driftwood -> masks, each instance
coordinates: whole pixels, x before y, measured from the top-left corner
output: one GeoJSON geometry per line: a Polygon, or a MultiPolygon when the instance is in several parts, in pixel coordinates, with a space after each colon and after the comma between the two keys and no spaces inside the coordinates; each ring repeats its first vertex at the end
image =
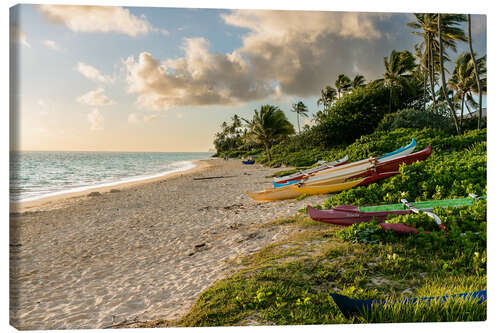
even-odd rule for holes
{"type": "Polygon", "coordinates": [[[202,180],[211,179],[224,178],[237,177],[235,176],[212,176],[210,177],[203,177],[193,178],[193,180],[202,180]]]}

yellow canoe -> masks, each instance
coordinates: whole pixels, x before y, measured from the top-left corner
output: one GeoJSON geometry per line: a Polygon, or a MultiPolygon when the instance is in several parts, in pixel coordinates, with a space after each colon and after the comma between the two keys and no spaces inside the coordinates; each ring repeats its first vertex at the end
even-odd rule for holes
{"type": "Polygon", "coordinates": [[[286,187],[274,188],[269,188],[259,192],[253,192],[246,191],[247,195],[249,195],[252,199],[260,201],[269,202],[283,200],[296,198],[302,194],[290,188],[290,186],[284,186],[286,187]]]}
{"type": "Polygon", "coordinates": [[[310,185],[304,184],[300,187],[296,184],[290,185],[290,189],[300,194],[309,194],[314,195],[331,193],[345,190],[350,189],[358,185],[366,179],[362,178],[356,180],[347,182],[327,185],[310,185]]]}

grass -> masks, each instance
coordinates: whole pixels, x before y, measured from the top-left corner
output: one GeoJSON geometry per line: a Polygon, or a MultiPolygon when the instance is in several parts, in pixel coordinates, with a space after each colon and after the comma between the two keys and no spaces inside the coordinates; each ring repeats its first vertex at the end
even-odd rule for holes
{"type": "Polygon", "coordinates": [[[274,227],[278,225],[290,228],[292,232],[286,240],[271,244],[251,255],[239,258],[231,264],[239,265],[239,272],[225,279],[218,281],[202,293],[190,311],[179,320],[169,322],[160,320],[146,323],[142,327],[188,326],[286,325],[309,324],[333,324],[390,322],[481,321],[486,319],[486,303],[479,305],[471,301],[453,301],[442,304],[379,306],[350,319],[344,317],[328,294],[333,291],[355,298],[366,299],[377,299],[441,295],[486,289],[486,272],[463,267],[463,261],[448,261],[445,266],[439,255],[400,243],[386,244],[362,244],[343,241],[338,235],[341,227],[315,222],[302,214],[290,218],[268,222],[262,228],[274,227]]]}

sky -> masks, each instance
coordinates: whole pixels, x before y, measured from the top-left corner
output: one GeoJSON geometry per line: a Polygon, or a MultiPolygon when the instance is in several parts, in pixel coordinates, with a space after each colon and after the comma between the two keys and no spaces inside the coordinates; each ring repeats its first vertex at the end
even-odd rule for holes
{"type": "MultiPolygon", "coordinates": [[[[278,105],[295,125],[296,117],[290,111],[293,103],[303,99],[312,116],[318,109],[316,104],[321,88],[333,83],[340,72],[352,77],[361,73],[368,80],[379,78],[384,71],[383,58],[393,50],[413,50],[413,46],[422,40],[405,24],[415,19],[411,13],[383,13],[244,10],[42,5],[18,5],[10,9],[11,69],[11,114],[14,120],[11,130],[11,150],[99,151],[207,151],[213,147],[214,134],[234,113],[247,118],[263,104],[278,105]]],[[[473,49],[481,56],[486,53],[486,15],[472,15],[473,49]]],[[[459,43],[457,53],[449,52],[453,62],[459,52],[468,51],[467,43],[459,43]]]]}

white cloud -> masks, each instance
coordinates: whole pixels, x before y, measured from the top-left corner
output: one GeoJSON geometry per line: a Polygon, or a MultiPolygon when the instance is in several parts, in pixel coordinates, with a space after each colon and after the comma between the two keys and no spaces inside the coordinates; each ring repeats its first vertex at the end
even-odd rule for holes
{"type": "Polygon", "coordinates": [[[104,119],[98,109],[94,109],[92,112],[87,115],[87,118],[90,124],[90,130],[94,131],[103,130],[102,124],[104,119]]]}
{"type": "Polygon", "coordinates": [[[156,115],[148,115],[143,117],[144,121],[144,122],[148,122],[156,120],[158,116],[156,115]]]}
{"type": "Polygon", "coordinates": [[[51,49],[58,51],[62,51],[62,49],[55,41],[51,40],[44,40],[43,43],[45,46],[51,49]]]}
{"type": "MultiPolygon", "coordinates": [[[[128,123],[133,124],[140,122],[140,120],[136,113],[132,113],[128,115],[128,123]]],[[[144,115],[142,119],[143,122],[150,122],[155,120],[159,117],[156,115],[144,115]]]]}
{"type": "Polygon", "coordinates": [[[261,99],[267,96],[273,90],[270,86],[254,77],[247,64],[238,52],[228,54],[208,53],[209,43],[205,38],[190,38],[184,40],[183,47],[185,58],[167,59],[162,63],[148,52],[141,52],[137,61],[131,56],[123,62],[127,73],[128,92],[138,94],[138,104],[142,107],[156,110],[167,109],[173,106],[231,105],[261,99]]]}
{"type": "Polygon", "coordinates": [[[104,83],[109,83],[113,82],[113,80],[110,76],[104,75],[102,75],[98,69],[90,65],[86,64],[80,61],[77,65],[77,71],[87,78],[92,80],[97,81],[104,83]]]}
{"type": "Polygon", "coordinates": [[[53,23],[63,24],[71,30],[77,32],[113,32],[125,34],[133,37],[145,34],[154,29],[144,16],[138,17],[131,14],[129,10],[121,7],[93,6],[69,5],[39,5],[39,9],[44,16],[53,23]]]}
{"type": "Polygon", "coordinates": [[[10,41],[16,43],[18,43],[25,46],[29,48],[31,48],[31,46],[28,42],[26,33],[24,31],[20,30],[18,26],[14,24],[10,24],[10,41]]]}
{"type": "Polygon", "coordinates": [[[137,123],[138,121],[137,115],[133,113],[132,113],[128,115],[128,123],[137,123]]]}
{"type": "Polygon", "coordinates": [[[114,104],[114,102],[110,98],[105,95],[104,90],[103,88],[99,88],[96,90],[92,90],[77,98],[77,102],[88,105],[93,106],[102,106],[114,104]]]}
{"type": "MultiPolygon", "coordinates": [[[[306,97],[317,93],[325,84],[332,83],[338,73],[345,73],[351,76],[352,60],[361,58],[371,64],[375,59],[382,64],[381,60],[385,54],[381,54],[380,41],[386,39],[380,24],[386,24],[392,14],[376,13],[289,11],[237,10],[221,16],[225,23],[238,27],[251,30],[242,40],[243,44],[237,51],[247,58],[256,78],[278,83],[283,94],[306,97]]],[[[373,66],[365,66],[373,72],[373,66]]]]}
{"type": "Polygon", "coordinates": [[[369,80],[379,76],[383,68],[383,59],[396,42],[400,48],[411,48],[413,41],[409,32],[402,37],[400,32],[409,20],[407,16],[382,13],[353,13],[331,12],[291,11],[236,10],[221,16],[226,24],[250,30],[242,39],[242,46],[229,54],[209,53],[210,44],[205,38],[186,38],[182,46],[183,57],[161,61],[148,52],[142,52],[136,60],[131,56],[124,63],[127,75],[128,93],[137,94],[138,105],[143,108],[159,110],[177,106],[238,105],[267,98],[283,100],[291,96],[307,97],[319,94],[320,89],[327,84],[333,84],[338,74],[343,73],[352,76],[359,72],[353,72],[354,65],[369,80]],[[395,31],[388,39],[386,31],[395,31]]]}

